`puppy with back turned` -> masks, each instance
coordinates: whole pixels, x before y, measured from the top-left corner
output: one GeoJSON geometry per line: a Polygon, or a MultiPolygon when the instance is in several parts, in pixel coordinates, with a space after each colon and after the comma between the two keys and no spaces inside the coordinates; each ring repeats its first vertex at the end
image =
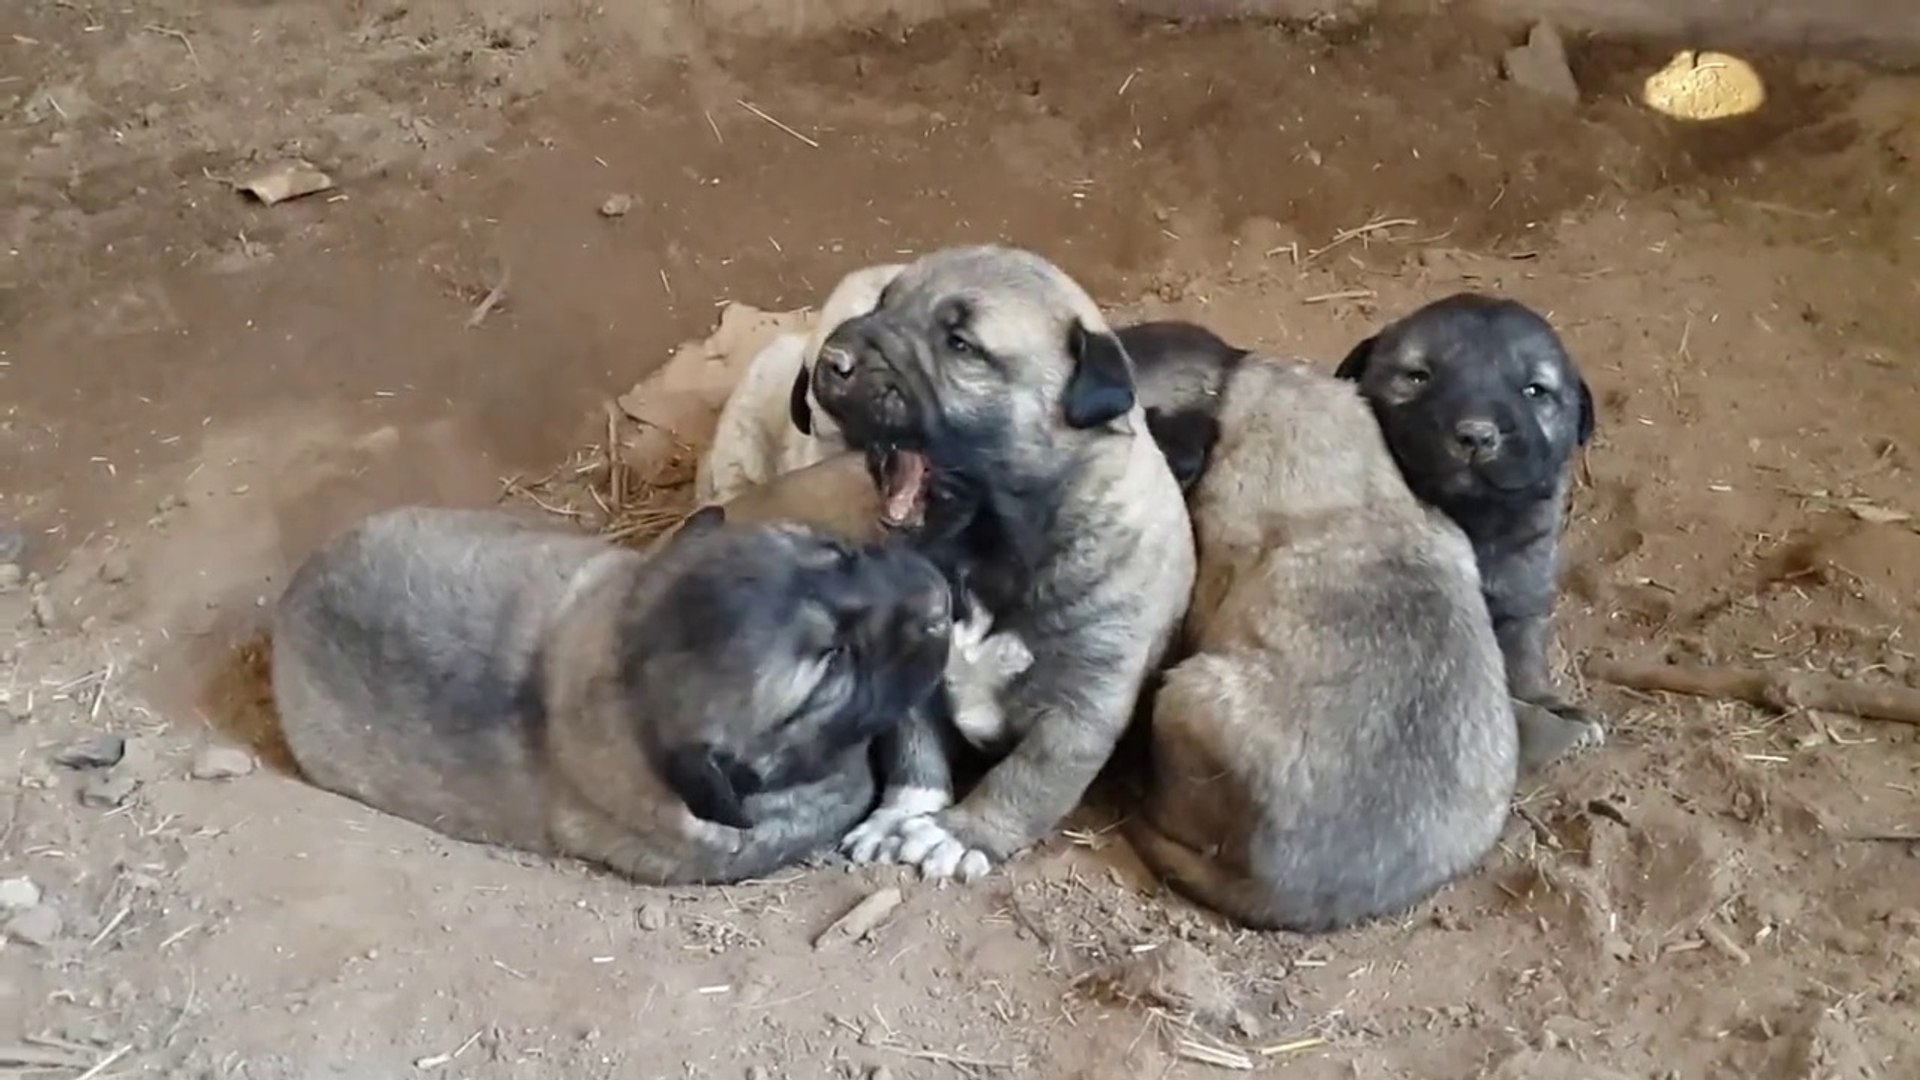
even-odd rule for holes
{"type": "Polygon", "coordinates": [[[1485,613],[1471,546],[1457,528],[1413,498],[1352,384],[1265,358],[1248,356],[1232,372],[1217,403],[1217,440],[1190,500],[1200,568],[1183,636],[1186,655],[1165,674],[1151,707],[1147,796],[1127,833],[1144,860],[1178,890],[1249,928],[1330,931],[1408,907],[1476,865],[1500,834],[1516,780],[1516,732],[1496,641],[1485,613]]]}
{"type": "Polygon", "coordinates": [[[1592,393],[1553,328],[1543,317],[1514,300],[1464,293],[1437,299],[1355,346],[1335,374],[1356,383],[1369,404],[1397,465],[1415,495],[1453,520],[1473,543],[1487,603],[1522,727],[1523,768],[1539,768],[1572,751],[1602,744],[1605,729],[1555,691],[1549,661],[1562,536],[1574,456],[1591,438],[1595,423],[1592,393]]]}
{"type": "Polygon", "coordinates": [[[883,518],[895,525],[918,513],[924,535],[957,537],[975,571],[972,586],[989,611],[1032,650],[1033,664],[1000,695],[1007,742],[976,786],[952,806],[951,775],[938,754],[922,754],[892,783],[914,795],[913,806],[884,804],[846,844],[854,855],[915,863],[927,876],[972,878],[1045,836],[1071,811],[1114,750],[1150,671],[1158,665],[1186,605],[1193,576],[1192,534],[1176,479],[1149,431],[1135,392],[1132,364],[1091,299],[1063,270],[1034,253],[1002,246],[943,248],[910,264],[886,287],[873,311],[846,321],[826,340],[812,374],[815,398],[853,447],[870,455],[884,486],[883,518]]]}
{"type": "Polygon", "coordinates": [[[929,561],[900,545],[859,548],[806,527],[726,525],[718,512],[703,512],[646,554],[491,511],[403,508],[374,515],[323,545],[297,571],[273,615],[272,684],[283,731],[300,769],[316,785],[456,838],[597,861],[648,885],[726,882],[766,873],[833,844],[875,804],[871,744],[935,691],[947,655],[951,610],[946,580],[929,561]]]}

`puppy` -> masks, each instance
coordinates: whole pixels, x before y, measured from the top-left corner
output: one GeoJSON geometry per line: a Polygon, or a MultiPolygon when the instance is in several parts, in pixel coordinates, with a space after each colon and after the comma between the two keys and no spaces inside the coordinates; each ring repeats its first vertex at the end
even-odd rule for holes
{"type": "Polygon", "coordinates": [[[836,841],[875,804],[870,745],[926,700],[939,683],[951,636],[949,590],[936,566],[902,545],[858,548],[805,527],[726,525],[718,513],[702,513],[647,556],[580,535],[543,529],[498,512],[405,507],[375,515],[319,548],[298,570],[274,613],[271,679],[285,737],[303,772],[317,785],[457,838],[597,861],[651,885],[724,882],[766,873],[836,841]]]}
{"type": "Polygon", "coordinates": [[[1355,346],[1335,374],[1359,384],[1402,474],[1417,497],[1451,517],[1473,544],[1494,629],[1500,642],[1511,692],[1521,701],[1523,768],[1539,768],[1570,751],[1603,743],[1605,729],[1562,699],[1553,687],[1549,664],[1562,532],[1574,454],[1591,439],[1595,422],[1592,394],[1549,322],[1516,301],[1463,293],[1430,303],[1355,346]]]}
{"type": "MultiPolygon", "coordinates": [[[[718,506],[728,522],[805,524],[858,544],[881,542],[894,534],[881,523],[883,506],[875,475],[863,453],[842,452],[812,465],[785,473],[745,490],[718,506]]],[[[955,588],[953,633],[944,684],[949,699],[942,720],[975,749],[998,744],[1006,736],[1006,721],[996,697],[1016,677],[1032,665],[1033,655],[1017,633],[995,630],[996,618],[965,585],[966,567],[936,560],[948,568],[955,588]]]]}
{"type": "Polygon", "coordinates": [[[1219,440],[1189,504],[1199,547],[1199,571],[1183,643],[1192,653],[1168,670],[1152,704],[1148,796],[1127,830],[1142,857],[1177,890],[1250,928],[1325,931],[1405,908],[1475,865],[1501,833],[1516,780],[1516,731],[1496,640],[1486,616],[1471,546],[1458,529],[1413,497],[1351,383],[1253,357],[1240,365],[1219,401],[1219,440]]]}
{"type": "Polygon", "coordinates": [[[1166,458],[1183,492],[1190,492],[1202,475],[1219,434],[1218,405],[1226,384],[1249,353],[1224,341],[1211,331],[1195,323],[1177,320],[1146,321],[1119,329],[1116,334],[1134,364],[1137,393],[1144,409],[1147,426],[1166,458]]]}
{"type": "Polygon", "coordinates": [[[1177,481],[1149,432],[1135,391],[1132,362],[1085,291],[1059,268],[1036,254],[1004,246],[945,248],[911,263],[886,287],[873,311],[843,322],[827,339],[811,374],[815,398],[852,447],[866,452],[884,481],[883,520],[898,527],[920,517],[920,541],[956,539],[975,572],[972,585],[986,607],[1033,652],[1034,664],[1001,694],[1010,746],[962,801],[948,807],[953,777],[940,754],[922,753],[887,783],[917,793],[920,813],[904,814],[884,801],[874,823],[890,839],[852,854],[914,863],[926,876],[971,879],[1048,834],[1070,812],[1114,750],[1150,671],[1156,668],[1187,605],[1194,568],[1192,535],[1177,481]]]}
{"type": "Polygon", "coordinates": [[[899,264],[870,266],[842,277],[816,316],[811,334],[782,333],[756,354],[718,416],[713,444],[696,466],[695,497],[700,504],[722,502],[750,486],[813,463],[845,447],[830,419],[819,416],[810,402],[809,368],[827,334],[846,318],[871,310],[881,290],[899,272],[899,264]]]}

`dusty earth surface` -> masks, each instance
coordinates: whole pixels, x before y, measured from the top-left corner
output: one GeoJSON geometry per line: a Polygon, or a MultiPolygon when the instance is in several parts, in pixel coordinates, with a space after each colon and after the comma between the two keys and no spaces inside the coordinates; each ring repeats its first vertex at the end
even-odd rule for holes
{"type": "Polygon", "coordinates": [[[818,866],[727,889],[644,891],[592,870],[458,844],[303,786],[274,754],[248,644],[288,568],[323,534],[376,507],[414,498],[482,505],[600,437],[603,402],[711,327],[720,301],[799,308],[852,266],[953,241],[1001,238],[1048,252],[1117,309],[1197,316],[1238,341],[1333,361],[1381,320],[1457,288],[1506,291],[1554,318],[1597,391],[1601,430],[1582,466],[1562,624],[1568,656],[1686,657],[1920,684],[1920,481],[1920,198],[1920,86],[1831,61],[1754,56],[1770,98],[1757,116],[1689,128],[1637,107],[1632,91],[1682,43],[1569,42],[1585,102],[1567,107],[1500,79],[1511,32],[1457,20],[1172,27],[1085,3],[844,31],[814,2],[758,40],[727,37],[733,5],[355,0],[14,0],[0,16],[0,544],[0,664],[0,1077],[1079,1077],[1199,1076],[1233,1066],[1298,1077],[1758,1077],[1794,1080],[1920,1076],[1920,862],[1916,832],[1920,754],[1910,727],[1585,686],[1613,739],[1525,791],[1506,840],[1482,870],[1397,922],[1324,938],[1241,934],[1151,886],[1100,811],[977,886],[933,888],[891,871],[818,866]],[[263,207],[229,183],[252,164],[293,154],[329,171],[333,191],[263,207]],[[906,903],[866,941],[816,954],[813,934],[882,884],[900,884],[906,903]]]}

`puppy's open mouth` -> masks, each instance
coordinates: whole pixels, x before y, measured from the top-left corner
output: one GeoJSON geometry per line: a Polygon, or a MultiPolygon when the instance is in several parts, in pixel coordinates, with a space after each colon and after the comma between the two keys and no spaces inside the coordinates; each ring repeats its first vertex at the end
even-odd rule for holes
{"type": "Polygon", "coordinates": [[[895,528],[916,527],[923,523],[928,479],[930,471],[927,456],[922,452],[894,446],[880,451],[877,455],[876,478],[881,487],[883,524],[895,528]]]}

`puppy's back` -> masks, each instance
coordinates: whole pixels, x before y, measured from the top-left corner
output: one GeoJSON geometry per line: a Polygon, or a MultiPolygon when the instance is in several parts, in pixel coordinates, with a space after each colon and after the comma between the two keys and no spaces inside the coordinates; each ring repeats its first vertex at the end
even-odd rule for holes
{"type": "Polygon", "coordinates": [[[598,556],[636,558],[588,537],[538,528],[498,512],[407,507],[377,514],[323,545],[297,571],[274,611],[271,680],[284,734],[300,768],[314,784],[458,838],[503,843],[538,851],[551,847],[544,823],[543,709],[538,656],[542,636],[576,573],[598,556]]]}
{"type": "Polygon", "coordinates": [[[1142,852],[1206,902],[1251,925],[1321,931],[1405,907],[1475,864],[1498,834],[1514,781],[1514,731],[1498,651],[1482,606],[1471,546],[1452,524],[1422,508],[1406,488],[1366,408],[1351,388],[1306,370],[1255,360],[1236,375],[1223,402],[1221,443],[1193,504],[1202,568],[1191,627],[1197,655],[1170,671],[1154,711],[1156,799],[1149,836],[1142,852]],[[1196,866],[1197,853],[1217,846],[1219,857],[1196,866]]]}

